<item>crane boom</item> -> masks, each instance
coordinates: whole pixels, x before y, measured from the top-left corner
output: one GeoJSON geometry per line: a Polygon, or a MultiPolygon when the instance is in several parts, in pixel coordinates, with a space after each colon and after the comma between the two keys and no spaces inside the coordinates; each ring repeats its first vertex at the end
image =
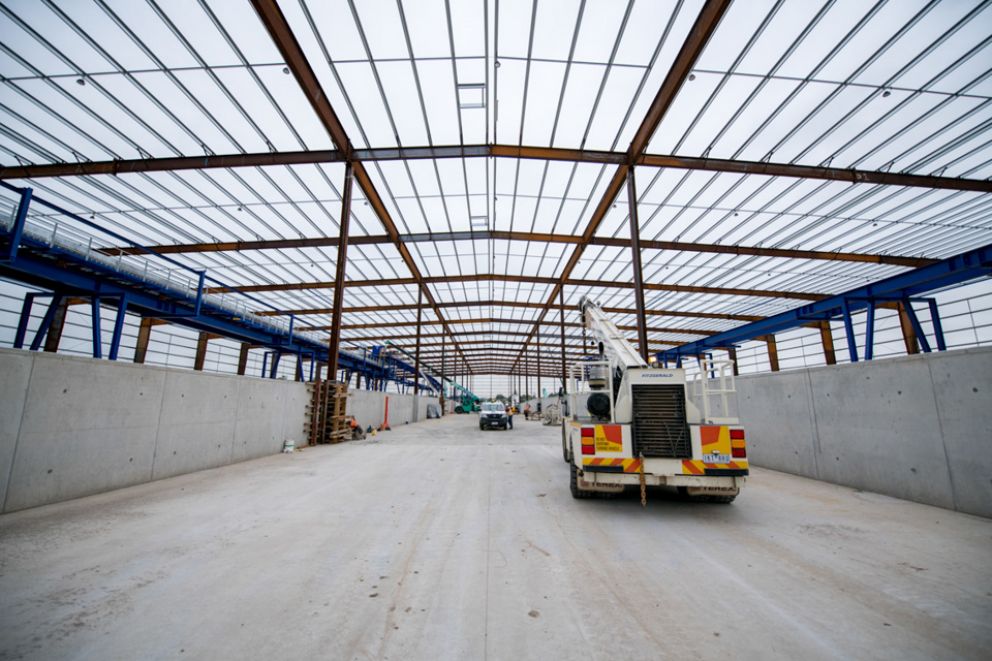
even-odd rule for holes
{"type": "Polygon", "coordinates": [[[603,352],[614,362],[620,365],[625,369],[635,367],[648,367],[648,365],[612,321],[606,316],[600,305],[584,295],[580,300],[579,307],[582,313],[586,328],[593,332],[603,344],[603,352]]]}

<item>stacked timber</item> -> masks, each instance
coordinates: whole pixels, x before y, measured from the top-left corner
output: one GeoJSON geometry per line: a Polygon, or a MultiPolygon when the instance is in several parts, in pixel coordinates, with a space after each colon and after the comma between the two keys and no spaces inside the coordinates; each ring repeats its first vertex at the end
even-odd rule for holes
{"type": "Polygon", "coordinates": [[[349,439],[350,431],[346,414],[346,405],[348,394],[347,384],[324,381],[317,381],[306,384],[310,392],[311,402],[309,406],[309,421],[307,427],[309,445],[336,443],[349,439]]]}

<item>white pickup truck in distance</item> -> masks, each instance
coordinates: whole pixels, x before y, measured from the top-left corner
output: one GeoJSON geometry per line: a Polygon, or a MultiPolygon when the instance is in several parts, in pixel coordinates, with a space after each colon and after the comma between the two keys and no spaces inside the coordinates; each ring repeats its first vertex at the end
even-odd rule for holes
{"type": "Polygon", "coordinates": [[[479,421],[480,430],[495,428],[506,430],[508,427],[508,417],[505,410],[505,406],[499,402],[486,402],[481,405],[479,421]]]}

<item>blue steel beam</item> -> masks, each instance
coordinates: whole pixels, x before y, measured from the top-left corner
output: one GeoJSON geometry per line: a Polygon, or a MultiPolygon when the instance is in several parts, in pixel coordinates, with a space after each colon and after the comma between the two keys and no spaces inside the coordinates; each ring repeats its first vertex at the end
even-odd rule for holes
{"type": "MultiPolygon", "coordinates": [[[[678,364],[683,356],[693,356],[715,349],[733,346],[762,335],[772,334],[801,326],[811,321],[827,320],[839,316],[844,316],[852,362],[857,360],[857,351],[850,322],[850,313],[867,308],[871,303],[898,301],[905,305],[910,319],[925,351],[930,351],[929,344],[922,333],[922,329],[909,301],[911,297],[992,274],[992,244],[991,244],[853,290],[817,301],[780,314],[658,353],[658,362],[674,361],[678,364]]],[[[935,325],[939,349],[944,343],[942,329],[938,333],[939,319],[935,325]]]]}
{"type": "Polygon", "coordinates": [[[15,262],[27,216],[28,209],[32,198],[32,189],[26,188],[21,191],[21,196],[14,219],[14,223],[10,233],[10,242],[8,248],[3,254],[4,261],[15,262]]]}
{"type": "Polygon", "coordinates": [[[124,323],[128,305],[128,298],[126,294],[122,294],[119,300],[118,309],[113,331],[110,349],[108,356],[109,360],[113,361],[117,360],[123,332],[124,323]]]}
{"type": "Polygon", "coordinates": [[[32,342],[30,348],[33,351],[38,351],[41,347],[42,342],[44,338],[51,326],[63,297],[60,292],[53,292],[52,299],[32,342]]]}
{"type": "Polygon", "coordinates": [[[99,294],[100,288],[100,283],[96,281],[95,286],[91,299],[91,318],[92,340],[92,347],[93,357],[98,359],[102,357],[102,341],[100,304],[101,298],[99,294]]]}
{"type": "MultiPolygon", "coordinates": [[[[85,260],[70,251],[64,251],[28,237],[22,237],[16,263],[0,263],[0,276],[70,295],[98,299],[127,297],[128,310],[143,316],[172,319],[176,324],[226,337],[253,345],[291,353],[308,352],[322,362],[327,359],[327,348],[323,343],[289,335],[284,331],[267,328],[247,319],[237,319],[229,312],[215,306],[206,298],[199,299],[200,315],[195,314],[196,300],[170,298],[166,292],[128,273],[116,271],[111,265],[85,260]]],[[[382,367],[341,351],[338,364],[343,368],[354,370],[377,379],[388,379],[388,371],[382,367]]],[[[36,297],[51,294],[31,293],[24,298],[27,315],[22,314],[14,344],[23,347],[31,305],[36,297]]],[[[102,355],[98,322],[94,329],[94,356],[102,355]]],[[[0,237],[0,244],[7,244],[11,236],[0,237]]],[[[94,300],[93,305],[99,318],[98,301],[94,300]]]]}
{"type": "Polygon", "coordinates": [[[35,298],[39,296],[46,296],[46,294],[32,293],[27,293],[24,298],[17,328],[16,329],[13,347],[19,349],[23,348],[23,344],[25,339],[32,309],[35,298]]]}
{"type": "MultiPolygon", "coordinates": [[[[110,355],[114,359],[118,353],[125,312],[130,310],[139,315],[171,320],[180,325],[234,339],[248,344],[273,349],[272,372],[273,377],[281,353],[311,356],[311,376],[314,362],[327,362],[328,350],[323,343],[295,336],[291,327],[289,332],[266,327],[251,319],[241,319],[211,303],[204,296],[204,283],[224,284],[175,260],[139,246],[141,254],[160,259],[195,274],[199,283],[194,301],[177,298],[164,289],[105,263],[90,261],[71,251],[23,235],[29,205],[33,202],[43,205],[79,223],[91,227],[128,244],[136,246],[124,237],[46,200],[33,197],[31,189],[22,189],[0,181],[1,186],[22,195],[13,227],[0,235],[0,276],[58,291],[60,295],[90,297],[93,316],[93,356],[99,358],[103,354],[99,310],[101,298],[115,298],[120,300],[110,355]]],[[[339,352],[338,366],[384,384],[386,380],[393,380],[402,385],[412,385],[412,381],[398,375],[397,368],[413,374],[412,366],[395,358],[388,358],[380,364],[345,352],[339,352]]],[[[14,343],[17,348],[23,347],[32,305],[36,297],[53,295],[42,293],[30,293],[26,295],[14,343]]],[[[431,387],[439,391],[441,382],[428,376],[431,387]]],[[[248,294],[246,299],[265,304],[248,294]]],[[[43,320],[40,338],[46,328],[43,320]]]]}

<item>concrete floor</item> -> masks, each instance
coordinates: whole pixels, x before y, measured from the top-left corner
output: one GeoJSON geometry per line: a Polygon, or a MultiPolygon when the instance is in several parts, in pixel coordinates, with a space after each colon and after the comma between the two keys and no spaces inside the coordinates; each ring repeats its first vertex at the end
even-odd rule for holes
{"type": "Polygon", "coordinates": [[[0,658],[167,659],[432,659],[887,658],[987,658],[992,647],[992,521],[758,469],[734,505],[691,504],[655,495],[644,510],[635,497],[616,501],[573,501],[556,429],[518,420],[513,432],[478,432],[474,416],[452,416],[383,433],[377,442],[348,443],[267,458],[0,517],[0,658]]]}

